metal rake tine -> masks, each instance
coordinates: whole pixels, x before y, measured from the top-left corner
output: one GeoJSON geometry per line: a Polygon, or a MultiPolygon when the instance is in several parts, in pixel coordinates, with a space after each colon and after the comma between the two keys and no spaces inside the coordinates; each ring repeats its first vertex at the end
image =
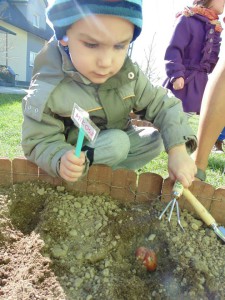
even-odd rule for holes
{"type": "Polygon", "coordinates": [[[169,223],[170,222],[173,210],[174,210],[175,203],[177,202],[177,201],[175,197],[172,201],[172,204],[168,219],[169,223]]]}
{"type": "Polygon", "coordinates": [[[165,213],[169,207],[171,204],[172,206],[173,198],[167,205],[160,215],[159,218],[160,221],[162,217],[165,213]]]}
{"type": "Polygon", "coordinates": [[[176,205],[177,213],[178,223],[182,230],[185,231],[181,223],[180,218],[180,214],[179,205],[178,201],[176,201],[176,205]]]}

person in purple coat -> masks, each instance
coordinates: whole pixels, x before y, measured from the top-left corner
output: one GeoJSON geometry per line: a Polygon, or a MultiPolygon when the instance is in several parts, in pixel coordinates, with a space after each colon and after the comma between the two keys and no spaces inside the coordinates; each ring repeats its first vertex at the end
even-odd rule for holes
{"type": "Polygon", "coordinates": [[[167,77],[163,84],[166,87],[172,91],[175,96],[182,100],[184,111],[189,114],[199,114],[203,95],[208,79],[208,75],[212,72],[218,60],[220,48],[222,27],[218,17],[223,13],[225,0],[195,0],[193,3],[193,7],[185,7],[183,11],[177,14],[176,24],[170,41],[165,53],[165,66],[167,77]]]}

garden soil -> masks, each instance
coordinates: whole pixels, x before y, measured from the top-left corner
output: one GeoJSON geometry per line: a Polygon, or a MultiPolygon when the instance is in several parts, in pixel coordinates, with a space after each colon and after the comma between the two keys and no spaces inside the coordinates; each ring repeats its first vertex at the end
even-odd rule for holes
{"type": "Polygon", "coordinates": [[[87,195],[83,196],[67,190],[62,186],[54,187],[45,183],[38,182],[17,184],[9,188],[0,188],[0,300],[25,300],[29,299],[54,300],[104,300],[193,299],[225,299],[225,245],[217,237],[212,229],[208,228],[197,218],[184,210],[181,214],[181,221],[185,231],[184,233],[177,224],[177,219],[175,213],[169,223],[167,217],[159,221],[158,217],[165,205],[159,199],[149,203],[122,203],[105,196],[87,195]],[[153,249],[157,256],[157,269],[153,271],[147,271],[140,261],[136,259],[135,254],[136,248],[143,246],[153,249]]]}

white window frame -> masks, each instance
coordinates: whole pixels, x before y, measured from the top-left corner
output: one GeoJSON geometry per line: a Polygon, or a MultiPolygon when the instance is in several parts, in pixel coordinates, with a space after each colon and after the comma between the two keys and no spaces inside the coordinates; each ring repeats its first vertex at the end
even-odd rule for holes
{"type": "Polygon", "coordinates": [[[37,28],[41,27],[40,26],[40,19],[39,15],[35,14],[33,14],[33,26],[37,28]]]}
{"type": "Polygon", "coordinates": [[[30,63],[29,64],[32,68],[34,66],[34,62],[36,57],[38,53],[31,51],[30,52],[30,63]]]}

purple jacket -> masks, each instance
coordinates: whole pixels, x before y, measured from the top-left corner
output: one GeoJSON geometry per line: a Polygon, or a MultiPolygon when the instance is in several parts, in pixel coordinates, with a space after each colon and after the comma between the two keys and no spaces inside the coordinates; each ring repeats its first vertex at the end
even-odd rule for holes
{"type": "Polygon", "coordinates": [[[175,96],[182,100],[183,104],[183,108],[185,112],[195,112],[199,115],[203,95],[206,84],[208,80],[208,74],[212,72],[218,60],[221,40],[220,32],[215,31],[215,25],[212,25],[206,17],[196,14],[188,18],[182,14],[178,19],[172,37],[165,53],[166,69],[167,78],[164,82],[163,85],[172,91],[175,96]],[[173,89],[173,81],[179,77],[183,77],[185,80],[185,85],[183,89],[177,91],[173,89]]]}

